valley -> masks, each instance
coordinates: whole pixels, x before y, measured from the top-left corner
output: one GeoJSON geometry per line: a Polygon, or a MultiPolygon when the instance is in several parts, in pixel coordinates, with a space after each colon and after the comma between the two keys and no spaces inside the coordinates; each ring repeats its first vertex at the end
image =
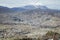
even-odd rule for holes
{"type": "MultiPolygon", "coordinates": [[[[16,8],[17,11],[15,11],[15,9],[13,7],[14,11],[11,12],[5,12],[5,13],[3,13],[4,11],[2,13],[0,12],[0,38],[1,40],[5,40],[6,39],[6,40],[13,40],[16,38],[19,40],[19,39],[23,39],[23,38],[35,38],[35,40],[37,39],[38,40],[38,38],[41,38],[41,40],[44,40],[45,37],[42,36],[46,36],[47,33],[50,33],[50,32],[53,33],[53,35],[51,36],[51,38],[54,38],[52,37],[56,32],[59,36],[58,38],[60,39],[59,37],[60,37],[60,10],[53,10],[53,9],[50,9],[44,6],[37,6],[37,7],[36,6],[33,6],[32,5],[31,6],[29,5],[29,6],[26,6],[22,8],[26,8],[26,10],[24,9],[22,10],[21,12],[19,8],[16,8]],[[31,10],[30,7],[31,7],[31,10]],[[32,8],[34,8],[32,9],[32,8]],[[23,11],[23,10],[25,10],[23,11]],[[35,8],[36,7],[36,8],[35,8]],[[52,31],[52,32],[51,32],[52,31]]],[[[50,35],[49,35],[49,38],[50,38],[50,35]]],[[[9,10],[7,9],[7,10],[9,10]]],[[[6,9],[5,9],[6,10],[6,9]]],[[[11,10],[11,9],[10,9],[11,10]]],[[[2,10],[1,10],[2,11],[2,10]]],[[[40,39],[39,40],[40,40],[40,39]]]]}

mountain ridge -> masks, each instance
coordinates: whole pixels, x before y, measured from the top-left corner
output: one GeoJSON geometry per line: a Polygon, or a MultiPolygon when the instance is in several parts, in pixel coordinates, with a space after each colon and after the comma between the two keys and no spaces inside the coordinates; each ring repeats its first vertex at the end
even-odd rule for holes
{"type": "Polygon", "coordinates": [[[19,12],[29,10],[38,9],[36,8],[44,9],[42,10],[49,9],[45,6],[35,5],[25,5],[27,6],[20,7],[8,8],[9,7],[0,6],[0,13],[4,13],[11,12],[19,12]]]}

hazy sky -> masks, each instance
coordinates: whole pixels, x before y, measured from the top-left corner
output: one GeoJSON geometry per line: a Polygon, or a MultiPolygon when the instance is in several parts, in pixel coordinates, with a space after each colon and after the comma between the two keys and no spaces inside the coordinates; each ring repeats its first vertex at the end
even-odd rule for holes
{"type": "Polygon", "coordinates": [[[32,5],[30,4],[37,5],[44,5],[50,8],[56,9],[60,9],[60,0],[0,0],[0,6],[6,6],[11,8],[14,7],[18,7],[26,5],[32,5]]]}

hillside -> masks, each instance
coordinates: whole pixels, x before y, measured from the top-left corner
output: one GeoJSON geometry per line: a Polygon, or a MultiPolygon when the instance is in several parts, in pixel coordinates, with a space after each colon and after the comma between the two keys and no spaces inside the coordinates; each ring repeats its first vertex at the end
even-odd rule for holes
{"type": "Polygon", "coordinates": [[[20,40],[20,39],[23,39],[26,38],[26,40],[30,38],[32,38],[33,40],[40,40],[40,37],[41,39],[44,39],[44,38],[48,37],[48,38],[53,38],[53,35],[55,35],[55,33],[59,35],[59,37],[58,38],[60,39],[60,38],[59,38],[60,37],[60,10],[50,9],[45,6],[33,6],[33,5],[24,6],[25,7],[7,8],[7,7],[0,7],[0,38],[1,40],[20,40]],[[50,31],[52,31],[51,33],[50,31]],[[46,35],[46,34],[48,34],[46,35]],[[45,36],[47,36],[45,37],[45,36]],[[53,35],[52,35],[53,34],[53,35]],[[47,35],[48,35],[48,36],[47,35]]]}

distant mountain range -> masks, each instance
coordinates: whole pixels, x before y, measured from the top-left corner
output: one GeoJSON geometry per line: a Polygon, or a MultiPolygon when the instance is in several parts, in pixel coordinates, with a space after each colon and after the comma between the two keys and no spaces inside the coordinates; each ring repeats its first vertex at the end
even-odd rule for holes
{"type": "Polygon", "coordinates": [[[29,10],[38,9],[36,8],[44,9],[42,10],[49,9],[45,6],[35,5],[26,5],[28,6],[18,7],[11,8],[0,6],[0,13],[8,13],[15,12],[19,12],[29,10]]]}
{"type": "Polygon", "coordinates": [[[0,6],[0,13],[4,13],[13,12],[13,10],[9,9],[11,8],[0,6]]]}

